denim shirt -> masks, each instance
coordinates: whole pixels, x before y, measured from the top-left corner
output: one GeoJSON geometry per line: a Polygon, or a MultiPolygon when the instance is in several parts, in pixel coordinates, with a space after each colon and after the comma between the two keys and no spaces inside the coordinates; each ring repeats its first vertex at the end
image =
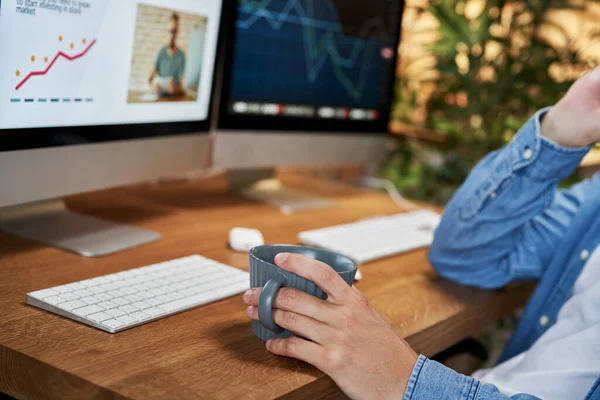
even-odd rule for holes
{"type": "MultiPolygon", "coordinates": [[[[557,183],[570,175],[590,148],[571,149],[560,146],[540,135],[540,122],[547,109],[543,109],[534,115],[520,130],[511,142],[502,149],[486,156],[473,170],[447,207],[429,252],[429,261],[441,276],[465,285],[488,289],[500,288],[513,281],[540,280],[538,285],[524,311],[522,318],[505,349],[500,363],[528,349],[553,323],[561,307],[569,297],[575,282],[586,262],[582,254],[590,254],[600,243],[600,174],[564,190],[557,190],[557,183]]],[[[538,399],[530,394],[519,394],[509,397],[499,392],[494,385],[481,383],[473,378],[462,375],[421,355],[414,368],[404,395],[405,400],[455,399],[459,400],[538,399]]],[[[600,400],[600,377],[590,390],[585,400],[600,400]]]]}

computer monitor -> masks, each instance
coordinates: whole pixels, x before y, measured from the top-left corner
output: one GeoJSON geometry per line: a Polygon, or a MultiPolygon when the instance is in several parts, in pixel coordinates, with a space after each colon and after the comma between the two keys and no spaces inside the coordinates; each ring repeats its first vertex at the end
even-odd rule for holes
{"type": "Polygon", "coordinates": [[[367,2],[339,0],[236,0],[237,8],[227,25],[230,32],[226,51],[214,159],[215,166],[232,169],[265,168],[274,166],[366,164],[380,160],[385,153],[403,6],[403,0],[375,0],[367,2]]]}
{"type": "Polygon", "coordinates": [[[55,245],[89,256],[106,254],[158,238],[156,233],[117,225],[68,211],[58,199],[66,195],[126,184],[172,174],[203,168],[207,148],[216,55],[219,41],[223,5],[221,0],[87,0],[83,1],[0,1],[0,165],[0,228],[41,242],[55,245]]]}

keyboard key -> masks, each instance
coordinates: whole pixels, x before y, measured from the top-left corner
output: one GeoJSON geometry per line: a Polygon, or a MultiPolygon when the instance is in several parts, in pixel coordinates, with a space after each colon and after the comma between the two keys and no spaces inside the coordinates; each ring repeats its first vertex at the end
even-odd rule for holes
{"type": "Polygon", "coordinates": [[[103,301],[112,300],[110,299],[114,298],[106,293],[100,293],[93,296],[103,301]]]}
{"type": "Polygon", "coordinates": [[[130,316],[137,319],[141,321],[147,319],[151,318],[151,316],[150,315],[140,311],[132,313],[131,312],[130,316]]]}
{"type": "Polygon", "coordinates": [[[138,283],[136,279],[128,278],[122,282],[126,284],[126,287],[129,287],[134,285],[138,283]]]}
{"type": "Polygon", "coordinates": [[[157,296],[165,295],[171,291],[164,287],[160,287],[155,289],[154,288],[153,293],[157,296]]]}
{"type": "Polygon", "coordinates": [[[139,310],[143,310],[152,307],[151,305],[145,302],[141,301],[140,302],[132,303],[131,306],[134,307],[138,308],[139,310]]]}
{"type": "Polygon", "coordinates": [[[180,282],[172,284],[172,286],[177,290],[182,290],[187,288],[187,285],[185,283],[180,282]]]}
{"type": "Polygon", "coordinates": [[[146,288],[145,284],[155,279],[152,275],[148,274],[149,275],[143,274],[136,277],[136,283],[132,286],[140,290],[145,290],[146,288]]]}
{"type": "Polygon", "coordinates": [[[198,304],[202,304],[208,301],[211,296],[212,295],[203,293],[189,297],[163,304],[160,307],[168,312],[175,311],[189,307],[198,304]]]}
{"type": "Polygon", "coordinates": [[[168,295],[168,296],[172,298],[174,300],[178,300],[182,298],[187,297],[185,295],[179,292],[173,292],[168,295]]]}
{"type": "Polygon", "coordinates": [[[47,297],[42,300],[47,303],[52,305],[56,305],[67,301],[58,296],[50,296],[52,297],[47,297]]]}
{"type": "Polygon", "coordinates": [[[101,285],[100,286],[98,286],[106,292],[113,290],[117,290],[118,288],[118,287],[110,283],[106,283],[101,285]]]}
{"type": "Polygon", "coordinates": [[[179,292],[181,293],[186,297],[192,296],[193,295],[197,293],[189,289],[184,289],[179,292]]]}
{"type": "Polygon", "coordinates": [[[71,292],[72,293],[64,293],[59,296],[67,301],[75,300],[80,298],[80,296],[76,295],[75,294],[71,292]]]}
{"type": "Polygon", "coordinates": [[[73,292],[73,294],[74,294],[80,297],[85,297],[92,296],[93,294],[93,293],[89,291],[84,289],[80,289],[73,292]]]}
{"type": "Polygon", "coordinates": [[[149,289],[147,292],[151,294],[155,297],[158,296],[163,295],[162,291],[156,288],[152,289],[149,289]]]}
{"type": "Polygon", "coordinates": [[[131,270],[126,270],[128,271],[124,271],[114,274],[118,279],[116,279],[120,281],[124,281],[128,278],[135,275],[131,270]]]}
{"type": "Polygon", "coordinates": [[[143,301],[152,306],[157,306],[161,304],[163,304],[163,302],[155,298],[149,298],[151,299],[147,299],[143,301]]]}
{"type": "MultiPolygon", "coordinates": [[[[141,292],[141,291],[145,291],[149,289],[145,282],[146,282],[150,279],[149,278],[144,280],[144,283],[141,283],[134,286],[134,288],[141,292]]],[[[145,276],[144,278],[146,278],[145,276]]]]}
{"type": "Polygon", "coordinates": [[[138,296],[134,295],[126,295],[128,296],[124,296],[123,298],[133,303],[133,302],[137,302],[142,300],[142,298],[138,296]]]}
{"type": "Polygon", "coordinates": [[[93,286],[86,289],[89,291],[93,294],[97,294],[105,292],[100,286],[93,286]]]}
{"type": "Polygon", "coordinates": [[[111,319],[103,321],[101,323],[111,329],[116,329],[125,325],[125,324],[115,319],[111,319]]]}
{"type": "Polygon", "coordinates": [[[98,286],[110,281],[110,278],[107,278],[107,276],[101,276],[103,277],[99,277],[90,279],[90,283],[91,282],[93,286],[98,286]]]}
{"type": "Polygon", "coordinates": [[[113,318],[112,316],[104,312],[100,312],[98,313],[85,316],[87,317],[87,318],[97,322],[101,322],[113,318]]]}
{"type": "Polygon", "coordinates": [[[29,295],[38,299],[43,299],[47,297],[54,296],[56,296],[60,294],[58,291],[50,289],[43,289],[45,290],[41,290],[34,292],[30,293],[29,295]]]}
{"type": "Polygon", "coordinates": [[[121,288],[121,291],[125,293],[127,295],[137,293],[139,290],[134,287],[130,286],[126,287],[121,288]]]}
{"type": "Polygon", "coordinates": [[[139,311],[139,309],[130,305],[125,305],[118,308],[119,310],[123,311],[128,314],[131,314],[135,312],[139,311]]]}
{"type": "Polygon", "coordinates": [[[67,286],[74,290],[86,289],[84,288],[86,287],[85,285],[78,282],[74,282],[76,283],[72,283],[65,286],[67,286]]]}
{"type": "Polygon", "coordinates": [[[97,313],[103,311],[104,311],[104,309],[96,305],[89,305],[84,307],[75,309],[73,311],[74,313],[79,315],[86,316],[97,313]]]}
{"type": "Polygon", "coordinates": [[[73,290],[72,288],[66,285],[61,285],[63,286],[60,286],[52,288],[54,290],[60,293],[60,294],[65,293],[72,292],[73,290]]]}
{"type": "Polygon", "coordinates": [[[87,287],[89,287],[96,286],[97,284],[93,282],[92,278],[78,282],[87,287]]]}
{"type": "Polygon", "coordinates": [[[250,287],[250,285],[246,278],[244,281],[238,282],[233,285],[234,288],[240,293],[249,289],[250,287]]]}
{"type": "Polygon", "coordinates": [[[80,300],[88,304],[95,304],[101,302],[101,300],[93,296],[90,296],[82,298],[80,300]]]}
{"type": "Polygon", "coordinates": [[[126,295],[126,293],[122,291],[117,289],[118,290],[113,290],[105,293],[115,298],[121,297],[126,295]]]}
{"type": "Polygon", "coordinates": [[[128,315],[124,315],[122,316],[116,318],[116,319],[121,322],[125,324],[130,324],[138,321],[137,320],[137,319],[132,317],[128,315]]]}
{"type": "Polygon", "coordinates": [[[71,301],[65,302],[59,304],[58,307],[65,310],[70,311],[77,308],[85,307],[87,304],[79,300],[75,300],[71,301]]]}
{"type": "Polygon", "coordinates": [[[156,297],[156,299],[163,302],[169,302],[174,300],[173,298],[167,295],[161,295],[156,297]]]}
{"type": "Polygon", "coordinates": [[[114,309],[108,309],[105,311],[108,315],[109,314],[114,317],[119,317],[127,314],[117,308],[114,309]]]}
{"type": "Polygon", "coordinates": [[[106,310],[116,308],[119,306],[117,304],[110,301],[105,301],[103,302],[97,303],[98,306],[103,308],[106,310]]]}
{"type": "Polygon", "coordinates": [[[147,300],[145,299],[153,298],[154,296],[153,294],[147,291],[143,291],[145,292],[140,292],[136,293],[136,296],[139,296],[142,300],[143,301],[147,300]]]}
{"type": "Polygon", "coordinates": [[[128,286],[128,283],[124,281],[114,281],[113,284],[114,285],[117,287],[122,289],[123,288],[128,286]]]}
{"type": "Polygon", "coordinates": [[[153,317],[159,315],[164,314],[165,312],[165,310],[158,308],[152,307],[150,308],[144,309],[143,312],[153,317]]]}
{"type": "Polygon", "coordinates": [[[112,301],[113,302],[121,306],[124,305],[128,304],[131,302],[121,297],[119,298],[113,298],[112,301]]]}

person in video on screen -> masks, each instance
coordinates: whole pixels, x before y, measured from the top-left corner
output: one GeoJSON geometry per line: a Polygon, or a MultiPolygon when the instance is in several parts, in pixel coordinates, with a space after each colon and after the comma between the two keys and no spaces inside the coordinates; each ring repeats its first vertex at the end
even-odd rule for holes
{"type": "MultiPolygon", "coordinates": [[[[539,283],[497,365],[468,377],[414,352],[358,290],[349,286],[327,265],[299,255],[281,253],[275,259],[281,268],[313,281],[328,294],[326,301],[294,289],[282,288],[275,299],[274,321],[279,325],[302,336],[267,341],[266,348],[272,353],[304,360],[327,373],[348,396],[355,399],[455,400],[543,399],[600,400],[600,216],[600,173],[567,189],[557,189],[557,183],[571,174],[594,143],[600,142],[600,68],[596,68],[578,80],[554,107],[540,110],[518,132],[510,144],[484,158],[474,169],[448,205],[429,251],[429,261],[440,275],[462,284],[487,289],[501,288],[512,281],[535,280],[539,283]]],[[[261,289],[257,287],[244,294],[249,318],[259,320],[257,307],[261,289]]]]}
{"type": "Polygon", "coordinates": [[[169,23],[169,44],[161,48],[156,57],[155,63],[149,78],[149,82],[156,94],[160,96],[172,96],[183,94],[182,83],[182,78],[185,67],[185,55],[183,51],[177,47],[177,38],[179,31],[179,14],[173,13],[170,18],[169,23]]]}

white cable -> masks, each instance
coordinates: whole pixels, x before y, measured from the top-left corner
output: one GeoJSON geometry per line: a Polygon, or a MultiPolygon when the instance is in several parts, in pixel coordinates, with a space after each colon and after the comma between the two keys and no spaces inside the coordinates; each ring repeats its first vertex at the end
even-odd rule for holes
{"type": "Polygon", "coordinates": [[[417,205],[409,201],[402,196],[392,181],[386,179],[370,177],[361,177],[360,182],[365,186],[377,189],[384,189],[388,194],[393,201],[401,208],[407,211],[414,211],[422,209],[417,205]]]}

